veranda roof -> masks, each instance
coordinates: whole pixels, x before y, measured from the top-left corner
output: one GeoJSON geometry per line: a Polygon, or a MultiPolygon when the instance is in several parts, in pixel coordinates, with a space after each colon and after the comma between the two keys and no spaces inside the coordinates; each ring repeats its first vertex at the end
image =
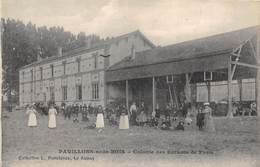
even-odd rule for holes
{"type": "MultiPolygon", "coordinates": [[[[137,53],[134,59],[129,56],[124,59],[118,63],[110,67],[106,72],[106,81],[108,82],[131,79],[143,78],[155,76],[160,76],[174,74],[178,74],[198,72],[207,71],[212,71],[220,69],[224,69],[228,67],[229,58],[234,48],[236,48],[247,40],[251,40],[254,45],[256,42],[256,36],[259,26],[244,29],[203,38],[180,43],[167,46],[163,47],[159,47],[149,50],[137,53]]],[[[249,43],[243,47],[244,52],[243,57],[241,60],[247,63],[252,64],[257,64],[253,57],[247,54],[251,54],[249,43]]]]}

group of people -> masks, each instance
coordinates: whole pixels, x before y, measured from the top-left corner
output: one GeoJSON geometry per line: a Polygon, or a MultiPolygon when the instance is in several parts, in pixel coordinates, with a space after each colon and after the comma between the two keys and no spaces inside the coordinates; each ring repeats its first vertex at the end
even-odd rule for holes
{"type": "Polygon", "coordinates": [[[197,114],[197,125],[199,128],[199,130],[203,130],[211,132],[214,132],[215,130],[215,128],[212,116],[212,108],[211,110],[210,105],[207,101],[207,103],[204,103],[204,107],[200,107],[197,114]]]}
{"type": "MultiPolygon", "coordinates": [[[[28,105],[26,110],[26,114],[30,115],[29,116],[28,120],[28,124],[26,124],[30,127],[36,127],[37,125],[37,119],[36,115],[37,111],[36,110],[36,106],[34,105],[28,105]]],[[[49,108],[48,115],[48,127],[51,129],[56,128],[56,119],[57,111],[54,106],[54,104],[51,104],[49,108]]]]}
{"type": "Polygon", "coordinates": [[[253,102],[249,104],[245,105],[242,105],[244,104],[238,102],[234,102],[233,104],[232,111],[232,115],[235,116],[257,116],[256,102],[253,102]]]}
{"type": "Polygon", "coordinates": [[[77,104],[67,105],[64,103],[62,103],[61,108],[61,113],[63,114],[65,121],[66,119],[70,120],[72,116],[73,120],[73,122],[79,122],[79,114],[82,114],[82,121],[87,121],[89,120],[88,115],[88,114],[92,114],[95,110],[95,108],[90,105],[85,105],[87,104],[81,105],[77,104]]]}
{"type": "MultiPolygon", "coordinates": [[[[80,105],[77,104],[67,105],[63,102],[59,108],[53,103],[50,104],[48,110],[48,115],[49,119],[48,126],[50,128],[56,128],[56,115],[59,113],[63,114],[65,120],[70,120],[72,119],[74,123],[79,123],[79,115],[81,114],[83,122],[88,122],[90,116],[94,116],[96,120],[92,127],[97,128],[104,128],[105,126],[104,119],[107,118],[110,126],[119,126],[119,129],[129,129],[129,124],[133,126],[146,126],[159,128],[163,130],[169,130],[173,129],[178,130],[184,130],[186,126],[190,126],[194,121],[200,130],[215,131],[214,123],[212,117],[212,110],[210,107],[209,103],[204,103],[204,105],[197,108],[188,103],[186,104],[180,105],[177,111],[176,107],[169,103],[163,108],[159,108],[158,104],[151,114],[148,112],[148,108],[143,101],[139,106],[133,101],[128,111],[126,105],[119,105],[112,107],[103,108],[101,105],[93,107],[91,104],[87,105],[80,105]]],[[[28,126],[33,127],[37,126],[36,112],[36,105],[32,105],[27,108],[27,115],[29,113],[28,126]]]]}
{"type": "Polygon", "coordinates": [[[147,114],[147,109],[143,101],[140,106],[141,107],[137,107],[136,103],[134,101],[131,106],[129,111],[130,117],[130,121],[131,125],[143,126],[147,126],[159,128],[163,130],[168,130],[172,129],[179,130],[184,130],[186,125],[187,126],[191,126],[193,122],[196,122],[197,127],[198,125],[199,130],[202,130],[214,132],[215,128],[212,116],[212,110],[209,103],[204,103],[204,105],[202,106],[197,107],[193,106],[189,103],[185,103],[178,107],[180,108],[178,109],[175,108],[177,107],[170,104],[167,104],[164,108],[160,109],[158,105],[157,105],[155,110],[152,111],[151,115],[147,114]],[[176,126],[173,125],[176,124],[176,126]]]}

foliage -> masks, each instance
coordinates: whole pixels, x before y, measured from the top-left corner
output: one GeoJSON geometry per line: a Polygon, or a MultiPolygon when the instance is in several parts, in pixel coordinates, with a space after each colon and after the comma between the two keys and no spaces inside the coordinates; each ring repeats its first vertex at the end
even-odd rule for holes
{"type": "Polygon", "coordinates": [[[37,60],[37,53],[43,58],[49,57],[57,55],[58,47],[62,47],[64,51],[66,51],[80,47],[85,46],[87,37],[83,32],[75,35],[68,31],[64,31],[63,27],[53,27],[47,28],[46,26],[38,27],[30,22],[26,24],[21,21],[12,19],[3,19],[2,17],[1,22],[2,51],[2,60],[3,68],[2,72],[3,76],[2,92],[5,95],[8,91],[11,96],[11,92],[17,94],[19,87],[19,78],[18,69],[23,66],[31,63],[37,60]]]}

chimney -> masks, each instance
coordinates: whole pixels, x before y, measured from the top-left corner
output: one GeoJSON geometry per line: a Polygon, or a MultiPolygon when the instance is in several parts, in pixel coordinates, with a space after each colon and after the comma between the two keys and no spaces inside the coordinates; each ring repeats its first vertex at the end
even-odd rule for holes
{"type": "Polygon", "coordinates": [[[131,59],[135,59],[136,53],[134,45],[132,45],[131,50],[131,59]]]}
{"type": "Polygon", "coordinates": [[[61,57],[62,55],[62,47],[58,47],[58,57],[61,57]]]}

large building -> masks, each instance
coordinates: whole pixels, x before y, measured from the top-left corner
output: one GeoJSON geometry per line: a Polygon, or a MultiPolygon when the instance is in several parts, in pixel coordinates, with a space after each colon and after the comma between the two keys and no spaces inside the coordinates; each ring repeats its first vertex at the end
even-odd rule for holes
{"type": "Polygon", "coordinates": [[[23,105],[39,101],[47,102],[53,99],[58,105],[63,102],[70,103],[83,103],[95,105],[99,104],[104,105],[118,101],[124,102],[129,109],[129,103],[134,101],[138,103],[142,101],[146,103],[150,112],[158,105],[161,107],[166,106],[169,102],[177,106],[185,100],[191,102],[215,102],[226,101],[229,105],[229,111],[231,111],[233,101],[245,102],[249,104],[259,99],[257,83],[258,82],[259,50],[260,46],[259,37],[259,26],[221,34],[162,47],[156,47],[141,33],[137,31],[108,40],[95,46],[78,49],[46,59],[40,60],[24,67],[20,69],[20,105],[23,105]]]}
{"type": "Polygon", "coordinates": [[[130,56],[109,68],[106,72],[106,83],[108,90],[107,97],[108,101],[114,101],[118,99],[125,99],[127,107],[133,101],[138,103],[145,102],[150,112],[158,105],[162,108],[171,103],[178,107],[178,105],[182,104],[186,101],[193,103],[210,102],[228,102],[230,112],[232,108],[232,102],[237,101],[249,104],[260,98],[258,94],[259,76],[258,68],[259,70],[260,27],[256,26],[231,32],[216,35],[162,47],[158,47],[137,53],[134,58],[130,56]]]}
{"type": "Polygon", "coordinates": [[[120,61],[125,57],[132,53],[147,50],[155,47],[153,43],[148,40],[140,31],[136,31],[103,41],[95,45],[90,45],[88,41],[88,46],[70,51],[64,54],[60,48],[58,54],[52,57],[44,59],[39,58],[36,62],[22,67],[19,71],[19,101],[21,106],[35,102],[47,102],[51,100],[55,101],[59,106],[62,102],[86,104],[92,103],[92,105],[105,105],[106,101],[105,93],[106,87],[104,79],[106,69],[120,61]]]}

